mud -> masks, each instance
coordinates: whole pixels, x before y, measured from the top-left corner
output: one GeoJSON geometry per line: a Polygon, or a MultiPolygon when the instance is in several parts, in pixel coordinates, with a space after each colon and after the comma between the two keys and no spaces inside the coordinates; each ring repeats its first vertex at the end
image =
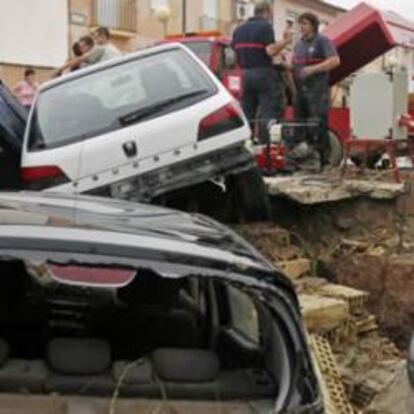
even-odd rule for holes
{"type": "Polygon", "coordinates": [[[335,267],[336,280],[341,283],[370,292],[369,308],[377,317],[382,330],[403,349],[407,348],[410,337],[414,330],[414,255],[410,254],[389,256],[383,255],[378,256],[372,255],[357,255],[345,261],[335,260],[329,265],[335,267]]]}

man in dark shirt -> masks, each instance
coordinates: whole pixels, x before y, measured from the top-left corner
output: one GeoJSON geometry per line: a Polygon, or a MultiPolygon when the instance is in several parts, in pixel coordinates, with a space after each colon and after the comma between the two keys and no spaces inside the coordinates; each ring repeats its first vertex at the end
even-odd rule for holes
{"type": "Polygon", "coordinates": [[[293,69],[296,88],[295,111],[295,118],[303,120],[308,119],[315,119],[319,120],[319,126],[318,141],[321,158],[321,166],[329,164],[330,149],[328,127],[328,114],[330,102],[329,73],[331,70],[340,65],[340,59],[335,47],[330,40],[323,35],[319,33],[319,20],[317,16],[311,13],[304,13],[299,17],[299,21],[302,38],[295,46],[293,60],[293,69]]]}
{"type": "Polygon", "coordinates": [[[272,7],[266,2],[255,4],[254,16],[236,29],[233,35],[232,45],[236,52],[238,62],[243,71],[243,87],[242,106],[253,130],[256,117],[260,117],[259,128],[259,138],[261,142],[267,143],[269,138],[267,127],[270,120],[283,118],[283,87],[273,68],[272,58],[278,55],[292,40],[292,33],[286,33],[283,40],[276,44],[274,30],[270,22],[272,18],[272,7]]]}

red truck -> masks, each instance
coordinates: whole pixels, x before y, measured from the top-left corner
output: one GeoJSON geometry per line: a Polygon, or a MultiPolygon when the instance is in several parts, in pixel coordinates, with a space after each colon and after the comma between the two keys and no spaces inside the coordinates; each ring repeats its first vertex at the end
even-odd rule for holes
{"type": "MultiPolygon", "coordinates": [[[[331,73],[331,86],[336,85],[350,75],[390,50],[398,44],[382,15],[379,11],[365,4],[361,4],[339,18],[336,23],[326,28],[325,35],[333,41],[337,48],[341,59],[341,65],[331,73]]],[[[179,42],[184,44],[189,48],[217,75],[232,94],[240,101],[242,94],[242,72],[237,64],[234,52],[230,44],[230,39],[215,31],[191,33],[184,35],[180,34],[167,36],[164,42],[179,42]]],[[[342,107],[331,107],[329,115],[329,125],[333,152],[331,160],[333,164],[338,164],[342,161],[343,143],[351,138],[350,117],[349,107],[344,102],[342,107]]],[[[259,151],[257,156],[259,164],[264,167],[271,160],[271,167],[275,169],[283,168],[284,149],[280,146],[272,146],[270,159],[264,152],[259,151]]],[[[286,120],[292,119],[292,109],[287,107],[286,120]]],[[[373,152],[372,161],[377,160],[379,154],[373,152]]],[[[354,155],[353,160],[358,161],[358,154],[354,155]]],[[[414,103],[410,107],[414,114],[414,103]]]]}

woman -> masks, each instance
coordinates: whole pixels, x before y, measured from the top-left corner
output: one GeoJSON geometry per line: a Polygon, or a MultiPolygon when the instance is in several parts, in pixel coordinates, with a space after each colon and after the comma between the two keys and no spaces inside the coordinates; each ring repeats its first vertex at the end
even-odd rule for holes
{"type": "Polygon", "coordinates": [[[33,68],[27,68],[24,73],[24,79],[16,84],[12,89],[13,94],[15,95],[18,100],[23,106],[29,110],[32,104],[37,91],[39,86],[38,82],[36,80],[36,74],[33,68]]]}

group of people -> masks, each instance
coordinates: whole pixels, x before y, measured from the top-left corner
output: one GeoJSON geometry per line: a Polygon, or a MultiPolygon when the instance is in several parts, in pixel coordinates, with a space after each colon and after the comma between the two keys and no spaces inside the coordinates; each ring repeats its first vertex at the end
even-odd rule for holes
{"type": "Polygon", "coordinates": [[[313,13],[303,13],[298,20],[301,34],[301,38],[293,47],[292,58],[290,62],[283,58],[284,50],[293,43],[293,36],[292,25],[288,24],[281,40],[276,42],[274,29],[271,23],[273,16],[273,11],[271,5],[265,2],[255,4],[254,17],[238,27],[233,34],[232,45],[236,52],[238,62],[244,73],[243,86],[242,106],[246,116],[254,129],[256,119],[259,118],[259,139],[265,144],[269,141],[268,128],[269,121],[280,120],[284,117],[285,103],[283,96],[283,80],[274,70],[275,58],[285,70],[291,91],[296,120],[318,120],[318,144],[322,166],[329,164],[330,147],[328,129],[328,113],[330,101],[329,72],[341,64],[337,51],[331,41],[319,32],[320,19],[313,13]]]}
{"type": "MultiPolygon", "coordinates": [[[[85,35],[72,45],[73,58],[69,60],[61,67],[54,72],[53,76],[59,76],[66,71],[73,71],[94,64],[106,61],[121,56],[121,52],[111,41],[111,35],[109,29],[105,27],[98,27],[93,35],[85,35]]],[[[32,68],[25,69],[23,79],[14,85],[11,90],[23,107],[30,109],[39,85],[36,79],[36,71],[32,68]]]]}
{"type": "Polygon", "coordinates": [[[117,57],[121,56],[121,52],[111,41],[111,35],[109,29],[106,27],[98,27],[92,36],[90,35],[85,35],[72,45],[73,58],[68,61],[56,71],[55,75],[59,76],[66,71],[74,71],[78,69],[86,67],[90,65],[107,61],[117,57]]]}

